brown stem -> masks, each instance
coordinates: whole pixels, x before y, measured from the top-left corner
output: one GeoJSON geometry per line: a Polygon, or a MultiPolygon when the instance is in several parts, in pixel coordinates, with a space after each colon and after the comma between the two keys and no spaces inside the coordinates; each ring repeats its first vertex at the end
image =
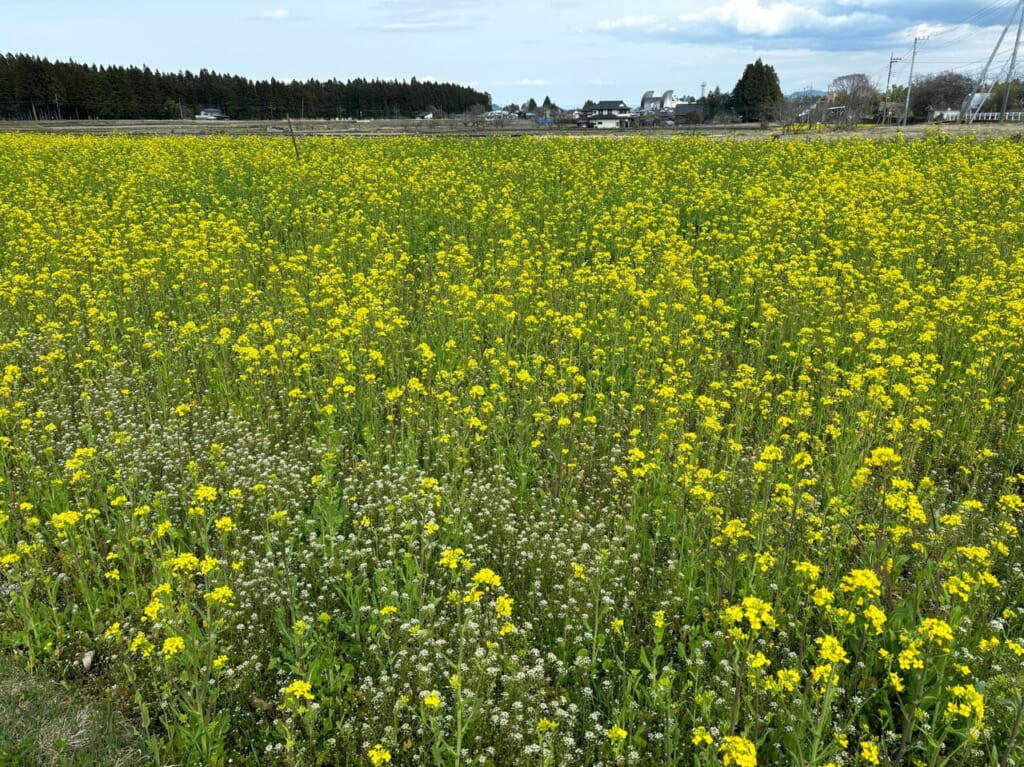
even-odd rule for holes
{"type": "Polygon", "coordinates": [[[1014,743],[1018,734],[1024,712],[1024,703],[1019,696],[1017,702],[1017,709],[1015,718],[1012,727],[1010,736],[1007,743],[1005,751],[1000,761],[1000,767],[1006,767],[1009,763],[1009,758],[1014,746],[1014,743]]]}

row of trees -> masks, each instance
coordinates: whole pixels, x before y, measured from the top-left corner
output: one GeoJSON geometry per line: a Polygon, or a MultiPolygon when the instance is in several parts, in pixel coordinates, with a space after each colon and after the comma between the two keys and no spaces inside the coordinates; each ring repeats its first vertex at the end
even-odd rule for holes
{"type": "MultiPolygon", "coordinates": [[[[833,79],[825,99],[815,94],[803,94],[787,98],[783,97],[775,70],[758,59],[754,64],[749,64],[731,94],[723,94],[716,89],[708,98],[709,114],[734,112],[743,121],[772,121],[785,122],[816,121],[852,124],[868,121],[902,120],[907,101],[907,86],[896,85],[885,94],[864,74],[858,72],[833,79]]],[[[910,88],[908,121],[915,122],[926,121],[934,110],[959,110],[969,95],[978,87],[971,77],[957,72],[947,71],[918,77],[910,88]]],[[[980,89],[990,94],[981,109],[998,111],[1002,105],[1006,86],[1002,83],[980,89]]],[[[1010,109],[1024,108],[1024,85],[1015,80],[1010,83],[1010,91],[1006,101],[1010,109]]]]}
{"type": "Polygon", "coordinates": [[[422,110],[444,113],[461,113],[489,108],[491,96],[468,87],[448,83],[372,80],[283,82],[274,79],[259,81],[209,71],[164,73],[144,67],[100,67],[69,62],[55,62],[23,54],[0,56],[0,119],[171,119],[191,116],[204,107],[219,107],[232,119],[320,118],[409,117],[422,110]]]}
{"type": "MultiPolygon", "coordinates": [[[[968,75],[951,70],[920,77],[914,81],[910,89],[908,122],[926,121],[934,111],[961,110],[975,89],[989,94],[980,108],[985,111],[1000,111],[1006,87],[1004,83],[981,87],[968,75]]],[[[902,119],[907,100],[907,87],[902,85],[893,86],[888,93],[883,93],[863,74],[853,74],[834,79],[830,87],[830,107],[843,110],[839,118],[849,123],[902,119]]],[[[1021,97],[1024,93],[1018,81],[1012,79],[1007,104],[1009,110],[1018,110],[1022,107],[1021,97]]]]}

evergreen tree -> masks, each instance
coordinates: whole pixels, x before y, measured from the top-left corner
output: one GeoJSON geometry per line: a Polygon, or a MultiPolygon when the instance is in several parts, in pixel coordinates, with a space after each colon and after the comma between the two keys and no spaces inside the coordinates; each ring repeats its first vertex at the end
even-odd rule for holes
{"type": "Polygon", "coordinates": [[[196,75],[189,71],[169,75],[145,68],[104,67],[50,61],[23,54],[0,56],[0,119],[92,119],[157,119],[189,116],[206,107],[219,107],[233,119],[282,119],[287,115],[311,118],[360,117],[410,117],[429,106],[444,114],[459,114],[490,105],[491,95],[457,84],[412,81],[355,80],[344,83],[332,79],[326,83],[314,80],[304,82],[256,81],[203,69],[196,75]]]}
{"type": "Polygon", "coordinates": [[[733,95],[729,92],[722,92],[719,86],[716,85],[714,89],[708,92],[699,103],[703,104],[703,112],[702,116],[705,121],[711,121],[727,119],[733,108],[733,95]]]}
{"type": "Polygon", "coordinates": [[[767,121],[771,119],[773,111],[783,100],[783,96],[777,75],[773,67],[764,64],[759,57],[755,63],[747,65],[742,76],[733,90],[733,106],[744,121],[767,121]]]}

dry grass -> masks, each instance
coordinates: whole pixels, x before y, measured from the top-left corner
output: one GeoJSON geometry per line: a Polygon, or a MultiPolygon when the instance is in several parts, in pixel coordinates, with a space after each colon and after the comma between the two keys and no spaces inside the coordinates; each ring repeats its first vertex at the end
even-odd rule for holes
{"type": "Polygon", "coordinates": [[[0,121],[0,132],[61,133],[100,135],[113,134],[164,135],[228,135],[313,136],[461,135],[472,136],[515,135],[564,136],[639,136],[662,138],[684,135],[698,135],[722,139],[788,140],[885,139],[900,135],[910,140],[934,134],[983,138],[1024,135],[1024,123],[918,124],[907,126],[858,126],[851,128],[824,126],[814,129],[786,130],[776,125],[765,127],[752,123],[748,124],[635,128],[621,131],[585,130],[566,123],[551,127],[540,127],[527,121],[489,123],[482,120],[450,119],[431,120],[396,119],[363,121],[291,120],[291,126],[285,121],[106,120],[72,121],[0,121]]]}
{"type": "Polygon", "coordinates": [[[142,754],[138,741],[127,724],[108,707],[88,699],[80,687],[63,686],[52,680],[22,671],[8,661],[0,661],[0,767],[36,767],[91,766],[115,767],[138,763],[142,754]]]}

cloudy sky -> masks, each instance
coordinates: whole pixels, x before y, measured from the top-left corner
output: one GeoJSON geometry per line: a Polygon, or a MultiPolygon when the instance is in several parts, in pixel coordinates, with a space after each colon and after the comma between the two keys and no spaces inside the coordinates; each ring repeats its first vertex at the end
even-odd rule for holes
{"type": "MultiPolygon", "coordinates": [[[[886,83],[891,55],[902,59],[891,66],[893,83],[907,82],[914,37],[928,37],[919,44],[914,74],[953,70],[975,75],[983,68],[1016,5],[1016,0],[990,2],[894,0],[514,0],[177,0],[0,0],[0,51],[104,65],[144,65],[162,71],[210,69],[255,79],[416,78],[455,82],[489,92],[499,105],[547,96],[563,107],[580,106],[586,99],[619,98],[636,107],[644,91],[674,89],[677,96],[700,95],[701,88],[731,90],[747,65],[758,57],[775,68],[785,93],[812,87],[823,91],[836,76],[864,72],[881,88],[886,83]]],[[[1005,72],[1016,31],[1016,18],[990,70],[1005,72]]]]}

